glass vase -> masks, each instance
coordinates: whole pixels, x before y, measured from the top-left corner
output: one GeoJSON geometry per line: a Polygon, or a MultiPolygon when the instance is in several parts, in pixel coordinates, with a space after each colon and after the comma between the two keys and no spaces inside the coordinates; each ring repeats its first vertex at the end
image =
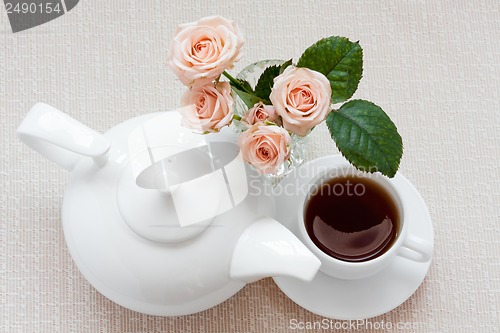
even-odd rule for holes
{"type": "MultiPolygon", "coordinates": [[[[265,174],[265,176],[273,187],[275,186],[289,173],[304,162],[304,157],[306,153],[306,147],[308,139],[307,136],[303,137],[291,133],[292,142],[290,148],[290,155],[289,159],[279,166],[276,172],[272,174],[265,174]]],[[[267,67],[272,66],[280,65],[285,62],[282,60],[272,59],[274,60],[264,60],[251,64],[243,69],[235,78],[245,80],[250,84],[253,90],[254,89],[261,75],[267,67]]],[[[235,114],[241,117],[248,109],[247,105],[235,94],[233,94],[235,102],[235,114]]],[[[239,133],[247,129],[239,122],[235,122],[234,125],[235,130],[239,133]]]]}

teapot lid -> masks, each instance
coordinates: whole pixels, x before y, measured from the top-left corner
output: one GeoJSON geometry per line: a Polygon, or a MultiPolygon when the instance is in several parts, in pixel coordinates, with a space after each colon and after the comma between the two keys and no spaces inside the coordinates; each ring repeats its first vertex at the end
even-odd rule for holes
{"type": "Polygon", "coordinates": [[[140,124],[128,137],[129,163],[122,170],[116,190],[118,208],[123,218],[132,230],[150,240],[167,243],[183,241],[195,236],[205,229],[217,216],[235,207],[247,196],[248,192],[245,168],[242,159],[238,157],[239,149],[235,143],[227,140],[228,134],[224,138],[217,134],[217,139],[226,141],[214,141],[214,137],[200,135],[180,126],[178,121],[173,121],[173,114],[167,113],[140,124]]]}

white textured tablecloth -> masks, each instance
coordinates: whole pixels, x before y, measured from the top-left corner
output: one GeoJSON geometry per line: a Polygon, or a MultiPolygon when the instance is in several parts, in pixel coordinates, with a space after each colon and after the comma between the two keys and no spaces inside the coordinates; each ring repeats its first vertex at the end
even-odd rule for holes
{"type": "MultiPolygon", "coordinates": [[[[364,76],[355,97],[369,99],[382,106],[395,122],[403,137],[405,149],[400,171],[415,184],[428,204],[435,228],[435,254],[428,276],[414,295],[400,307],[371,321],[425,323],[418,329],[407,332],[499,332],[500,318],[500,2],[492,1],[267,1],[220,0],[216,1],[112,1],[83,0],[69,13],[47,24],[16,34],[11,32],[4,6],[0,8],[0,133],[1,138],[0,199],[0,332],[283,332],[289,330],[291,318],[303,322],[323,319],[298,306],[285,296],[269,278],[249,285],[234,297],[214,308],[195,315],[173,318],[147,316],[123,308],[106,299],[90,286],[75,267],[64,243],[60,210],[68,173],[21,144],[14,131],[33,103],[44,100],[101,132],[133,116],[176,108],[183,87],[165,66],[167,49],[176,25],[212,14],[220,14],[236,20],[246,35],[245,56],[233,72],[258,59],[298,57],[305,48],[320,38],[331,35],[343,35],[360,42],[364,49],[364,76]]],[[[308,159],[337,152],[323,125],[312,134],[308,159]]]]}

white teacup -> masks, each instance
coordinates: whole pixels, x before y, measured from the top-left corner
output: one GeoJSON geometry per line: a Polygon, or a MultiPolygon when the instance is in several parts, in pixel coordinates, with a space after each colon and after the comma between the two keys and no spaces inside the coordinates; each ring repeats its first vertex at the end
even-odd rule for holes
{"type": "Polygon", "coordinates": [[[320,260],[322,264],[320,270],[330,276],[342,279],[361,279],[375,274],[383,269],[392,262],[397,255],[413,261],[420,262],[427,262],[432,257],[432,244],[422,239],[408,233],[408,216],[405,215],[408,210],[407,205],[412,203],[402,201],[397,189],[389,178],[378,174],[371,174],[363,173],[349,166],[335,168],[324,170],[321,172],[309,182],[308,190],[300,194],[298,213],[298,225],[299,237],[303,242],[320,260]],[[305,216],[307,205],[312,194],[326,182],[337,177],[347,177],[345,176],[366,177],[380,185],[393,201],[396,207],[399,223],[396,238],[392,245],[384,253],[369,260],[356,262],[346,261],[335,258],[322,251],[311,239],[306,229],[304,216],[305,216]]]}

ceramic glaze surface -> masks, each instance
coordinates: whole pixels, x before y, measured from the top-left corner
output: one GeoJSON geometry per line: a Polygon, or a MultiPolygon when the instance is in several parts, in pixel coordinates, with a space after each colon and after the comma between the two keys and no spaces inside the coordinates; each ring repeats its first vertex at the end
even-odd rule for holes
{"type": "MultiPolygon", "coordinates": [[[[133,231],[123,221],[117,205],[116,189],[120,179],[121,172],[128,162],[126,138],[130,130],[136,128],[137,124],[150,116],[146,116],[128,121],[104,134],[114,143],[108,154],[109,160],[104,167],[98,168],[91,160],[82,158],[73,171],[63,204],[63,219],[66,241],[75,261],[85,276],[101,293],[122,305],[140,311],[159,314],[172,308],[182,313],[188,308],[193,312],[204,307],[203,297],[209,297],[213,293],[224,289],[233,294],[245,285],[241,282],[229,281],[229,263],[232,255],[232,250],[237,240],[233,235],[241,232],[250,221],[240,217],[240,223],[224,223],[226,218],[234,220],[236,212],[222,216],[214,222],[212,227],[195,239],[177,244],[164,244],[147,240],[133,231]],[[226,240],[213,247],[213,237],[220,237],[226,240]]],[[[242,214],[249,207],[241,206],[242,214]]]]}
{"type": "MultiPolygon", "coordinates": [[[[370,272],[363,277],[356,276],[353,280],[353,272],[357,275],[361,273],[347,270],[342,278],[335,277],[322,267],[311,282],[305,282],[285,277],[275,277],[274,280],[282,291],[299,305],[318,315],[341,320],[355,320],[364,319],[380,315],[393,309],[409,298],[421,284],[429,270],[434,242],[434,235],[431,218],[425,203],[416,189],[405,177],[399,173],[392,179],[388,180],[397,194],[406,215],[407,234],[416,239],[425,240],[429,257],[422,257],[404,247],[400,247],[397,251],[385,265],[380,267],[378,262],[374,264],[381,270],[373,274],[374,267],[360,265],[363,269],[367,268],[370,272]]],[[[350,165],[340,154],[317,159],[301,166],[281,182],[275,190],[277,211],[276,219],[282,223],[300,238],[305,236],[300,226],[296,211],[287,210],[283,208],[301,205],[311,183],[322,173],[333,168],[344,168],[350,165]],[[281,195],[287,191],[303,194],[295,196],[281,195]]],[[[407,243],[409,247],[413,247],[411,243],[407,243]]]]}
{"type": "Polygon", "coordinates": [[[19,136],[34,149],[72,172],[63,202],[62,217],[65,237],[68,248],[79,270],[98,291],[115,302],[130,309],[149,314],[174,316],[195,313],[217,305],[233,295],[247,283],[269,276],[291,276],[305,280],[311,280],[319,269],[320,261],[287,229],[271,218],[274,208],[273,197],[263,189],[263,178],[244,165],[237,155],[234,134],[228,130],[205,136],[195,134],[180,126],[180,115],[175,112],[152,114],[131,119],[100,135],[48,105],[36,104],[18,129],[19,136]],[[56,127],[43,123],[47,118],[59,120],[56,127]],[[83,148],[79,143],[81,138],[85,138],[83,148]],[[73,142],[65,142],[73,136],[73,142]]]}

